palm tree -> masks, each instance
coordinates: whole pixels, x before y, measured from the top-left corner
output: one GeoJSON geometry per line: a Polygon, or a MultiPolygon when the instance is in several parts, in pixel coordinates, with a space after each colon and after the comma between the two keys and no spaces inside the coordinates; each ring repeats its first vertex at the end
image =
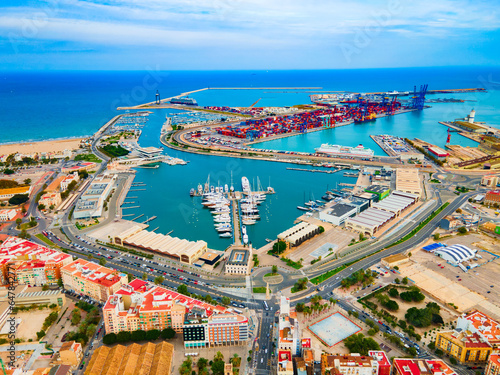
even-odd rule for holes
{"type": "Polygon", "coordinates": [[[222,361],[224,357],[223,358],[223,354],[219,351],[217,351],[216,355],[214,357],[214,361],[222,361]]]}
{"type": "Polygon", "coordinates": [[[330,297],[329,301],[331,306],[336,304],[336,300],[332,297],[330,297]]]}

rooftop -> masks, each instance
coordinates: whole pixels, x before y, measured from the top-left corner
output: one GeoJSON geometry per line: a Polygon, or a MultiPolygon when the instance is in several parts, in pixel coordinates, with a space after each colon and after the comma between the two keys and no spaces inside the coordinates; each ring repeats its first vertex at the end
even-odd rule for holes
{"type": "Polygon", "coordinates": [[[103,374],[110,375],[130,375],[134,374],[149,375],[167,375],[171,374],[172,363],[174,354],[174,346],[166,342],[162,342],[157,344],[147,343],[141,345],[136,343],[128,346],[118,345],[114,347],[101,346],[95,350],[85,371],[85,375],[99,375],[103,374]]]}
{"type": "Polygon", "coordinates": [[[247,265],[249,260],[250,253],[248,250],[242,249],[233,249],[230,254],[227,260],[226,264],[229,265],[247,265]]]}
{"type": "Polygon", "coordinates": [[[97,264],[92,262],[81,259],[77,259],[71,263],[61,268],[61,272],[64,273],[70,274],[75,277],[81,278],[94,283],[107,287],[109,287],[119,282],[126,275],[115,270],[97,264]]]}
{"type": "Polygon", "coordinates": [[[500,326],[499,322],[498,322],[487,315],[477,310],[476,310],[471,313],[464,318],[470,321],[475,328],[487,339],[490,344],[500,344],[500,326]]]}
{"type": "Polygon", "coordinates": [[[328,214],[333,216],[340,217],[352,212],[353,210],[356,211],[356,207],[355,207],[351,205],[342,203],[338,203],[338,204],[333,205],[329,211],[328,210],[328,214]]]}

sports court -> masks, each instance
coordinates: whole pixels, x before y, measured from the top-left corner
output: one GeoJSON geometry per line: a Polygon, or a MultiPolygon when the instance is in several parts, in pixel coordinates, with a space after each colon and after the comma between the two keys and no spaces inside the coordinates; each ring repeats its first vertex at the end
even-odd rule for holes
{"type": "Polygon", "coordinates": [[[346,338],[361,331],[361,327],[357,325],[340,313],[338,312],[326,317],[307,328],[321,341],[328,346],[332,347],[346,338]]]}

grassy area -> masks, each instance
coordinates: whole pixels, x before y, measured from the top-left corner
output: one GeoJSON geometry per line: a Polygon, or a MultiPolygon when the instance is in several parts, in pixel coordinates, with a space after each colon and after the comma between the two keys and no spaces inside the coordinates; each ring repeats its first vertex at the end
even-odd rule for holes
{"type": "Polygon", "coordinates": [[[311,283],[317,285],[322,282],[326,280],[345,269],[346,267],[347,269],[347,265],[343,265],[339,267],[329,271],[312,279],[310,279],[311,283]]]}
{"type": "Polygon", "coordinates": [[[91,153],[87,153],[89,154],[80,154],[75,156],[74,160],[77,161],[83,161],[90,162],[101,163],[102,161],[102,160],[98,158],[98,157],[91,153]]]}
{"type": "Polygon", "coordinates": [[[57,248],[60,247],[43,235],[43,234],[40,233],[35,235],[35,237],[36,237],[42,241],[49,246],[57,248]]]}
{"type": "Polygon", "coordinates": [[[107,145],[105,146],[100,148],[101,151],[110,157],[120,157],[129,154],[129,151],[119,145],[115,146],[111,145],[107,145]]]}
{"type": "Polygon", "coordinates": [[[266,293],[266,287],[254,287],[253,289],[253,293],[266,293]]]}
{"type": "Polygon", "coordinates": [[[432,179],[428,182],[439,184],[441,183],[441,181],[437,179],[432,179]]]}
{"type": "Polygon", "coordinates": [[[279,275],[277,274],[279,273],[274,273],[270,272],[272,273],[268,273],[264,275],[264,277],[273,276],[279,275]]]}
{"type": "Polygon", "coordinates": [[[388,248],[392,247],[409,239],[412,237],[417,233],[445,208],[449,205],[449,202],[445,202],[440,208],[435,211],[422,222],[413,230],[408,234],[399,240],[395,242],[387,247],[388,248]]]}

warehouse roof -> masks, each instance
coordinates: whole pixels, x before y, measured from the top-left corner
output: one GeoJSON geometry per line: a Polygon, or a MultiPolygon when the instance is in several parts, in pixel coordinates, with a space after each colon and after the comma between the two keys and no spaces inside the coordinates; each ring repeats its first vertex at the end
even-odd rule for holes
{"type": "Polygon", "coordinates": [[[451,257],[455,262],[459,263],[472,258],[475,256],[476,251],[472,250],[467,247],[463,245],[456,244],[448,247],[437,249],[434,253],[438,255],[447,255],[451,257]]]}

